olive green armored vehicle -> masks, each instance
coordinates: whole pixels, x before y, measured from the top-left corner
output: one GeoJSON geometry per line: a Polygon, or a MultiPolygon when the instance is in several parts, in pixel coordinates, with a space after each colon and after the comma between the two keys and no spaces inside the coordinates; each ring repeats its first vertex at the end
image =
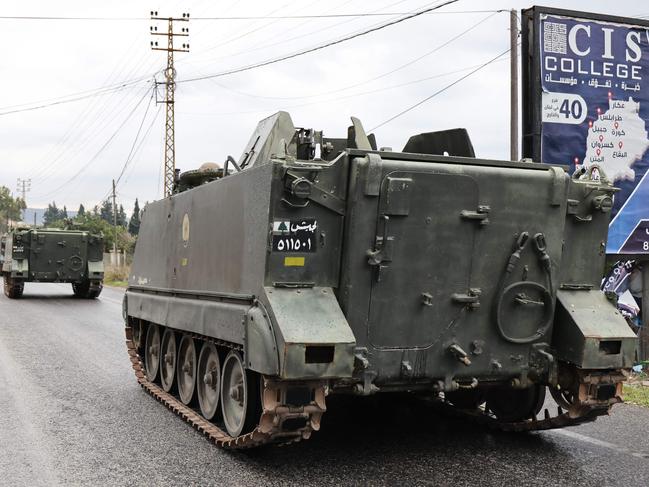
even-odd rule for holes
{"type": "Polygon", "coordinates": [[[9,232],[4,238],[2,244],[2,265],[1,270],[4,281],[4,294],[12,299],[22,297],[25,282],[54,282],[71,283],[74,295],[85,298],[96,298],[101,292],[104,272],[103,265],[103,237],[79,230],[39,229],[19,228],[9,232]]]}
{"type": "Polygon", "coordinates": [[[536,163],[476,159],[468,135],[462,129],[413,135],[401,152],[380,148],[356,118],[344,138],[326,138],[322,132],[295,127],[287,113],[281,112],[260,122],[239,160],[229,157],[221,168],[213,164],[179,175],[176,194],[146,206],[124,303],[128,352],[139,383],[151,394],[222,447],[240,448],[299,440],[319,429],[328,394],[368,395],[404,391],[432,399],[469,417],[512,432],[564,427],[595,419],[621,400],[622,383],[633,362],[636,338],[620,314],[599,290],[613,189],[603,176],[570,175],[562,168],[536,163]],[[547,390],[560,407],[541,411],[547,390]]]}

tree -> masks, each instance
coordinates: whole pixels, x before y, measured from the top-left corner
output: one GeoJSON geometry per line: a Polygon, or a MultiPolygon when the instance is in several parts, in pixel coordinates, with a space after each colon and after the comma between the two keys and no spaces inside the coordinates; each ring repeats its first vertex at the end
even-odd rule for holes
{"type": "Polygon", "coordinates": [[[0,186],[0,228],[8,223],[8,220],[21,220],[21,211],[27,207],[22,199],[12,197],[10,190],[4,186],[0,186]]]}
{"type": "Polygon", "coordinates": [[[65,205],[64,205],[63,209],[59,211],[59,220],[67,219],[68,217],[67,209],[65,205]]]}
{"type": "Polygon", "coordinates": [[[140,224],[140,211],[138,199],[136,198],[133,210],[128,226],[128,231],[131,235],[135,236],[139,234],[140,224]]]}
{"type": "Polygon", "coordinates": [[[85,214],[85,208],[83,204],[80,204],[77,214],[77,216],[84,216],[85,214]]]}
{"type": "Polygon", "coordinates": [[[111,224],[113,223],[113,206],[110,200],[106,199],[102,204],[99,210],[99,216],[105,221],[111,224]]]}
{"type": "Polygon", "coordinates": [[[127,230],[123,227],[119,227],[114,228],[112,224],[104,220],[100,215],[85,211],[84,215],[75,217],[75,222],[80,228],[96,234],[103,234],[104,238],[104,250],[107,251],[111,250],[114,242],[117,244],[117,248],[129,252],[133,251],[135,239],[128,234],[127,230]]]}
{"type": "Polygon", "coordinates": [[[52,202],[52,204],[48,204],[48,208],[45,211],[43,217],[43,225],[47,227],[47,226],[51,226],[57,221],[61,219],[59,210],[57,207],[55,202],[52,202]]]}
{"type": "Polygon", "coordinates": [[[118,226],[126,227],[127,225],[127,218],[124,210],[123,205],[120,204],[118,209],[116,218],[116,222],[118,226]]]}

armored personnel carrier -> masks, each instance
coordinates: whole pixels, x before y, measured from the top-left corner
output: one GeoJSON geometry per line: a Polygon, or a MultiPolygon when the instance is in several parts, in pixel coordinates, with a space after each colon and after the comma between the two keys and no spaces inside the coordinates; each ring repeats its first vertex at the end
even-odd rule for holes
{"type": "Polygon", "coordinates": [[[74,294],[79,297],[88,298],[96,298],[101,292],[104,272],[103,265],[103,237],[79,230],[42,229],[18,228],[8,233],[3,239],[2,248],[3,257],[1,270],[4,281],[4,294],[12,299],[22,297],[25,282],[58,282],[71,283],[74,294]]]}
{"type": "Polygon", "coordinates": [[[128,352],[139,383],[151,394],[222,447],[239,448],[303,439],[319,428],[327,394],[367,395],[403,391],[433,398],[471,418],[506,430],[523,431],[564,427],[595,419],[622,400],[622,383],[633,362],[636,339],[623,318],[599,290],[613,189],[604,177],[570,176],[564,168],[535,163],[476,159],[467,132],[461,129],[412,136],[401,153],[380,148],[355,118],[345,138],[327,138],[318,130],[295,128],[288,114],[283,112],[261,121],[238,161],[229,157],[222,168],[208,167],[179,176],[176,194],[146,206],[124,303],[128,352]],[[548,389],[560,407],[555,411],[541,410],[548,389]]]}

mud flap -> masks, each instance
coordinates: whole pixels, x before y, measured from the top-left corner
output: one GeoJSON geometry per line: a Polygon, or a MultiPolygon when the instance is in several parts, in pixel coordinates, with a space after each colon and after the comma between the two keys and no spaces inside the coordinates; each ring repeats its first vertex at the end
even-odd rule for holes
{"type": "Polygon", "coordinates": [[[559,360],[573,364],[582,369],[609,369],[630,368],[634,361],[637,338],[620,313],[600,290],[581,290],[569,291],[563,290],[558,292],[552,343],[559,360]]]}
{"type": "MultiPolygon", "coordinates": [[[[319,287],[295,289],[265,287],[265,294],[269,313],[272,317],[279,353],[280,377],[284,379],[334,378],[351,377],[354,359],[355,338],[349,325],[331,288],[319,287]]],[[[255,350],[250,350],[250,355],[254,354],[255,350]]]]}
{"type": "Polygon", "coordinates": [[[87,265],[88,269],[88,279],[103,279],[104,275],[104,266],[102,261],[88,261],[87,265]]]}

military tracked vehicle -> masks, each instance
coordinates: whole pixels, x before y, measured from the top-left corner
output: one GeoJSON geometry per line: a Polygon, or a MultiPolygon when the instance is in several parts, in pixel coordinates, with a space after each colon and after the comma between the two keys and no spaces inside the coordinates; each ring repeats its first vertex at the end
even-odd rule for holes
{"type": "Polygon", "coordinates": [[[4,294],[12,299],[22,297],[25,282],[54,282],[71,283],[74,295],[85,298],[96,298],[101,292],[104,272],[103,265],[103,237],[86,231],[74,230],[18,228],[9,232],[2,240],[2,274],[4,281],[4,294]]]}
{"type": "Polygon", "coordinates": [[[471,418],[506,430],[523,431],[564,427],[595,419],[621,400],[622,383],[633,362],[636,339],[623,318],[599,290],[614,186],[591,171],[572,176],[563,168],[537,163],[477,159],[464,129],[414,135],[401,152],[380,148],[356,118],[344,138],[327,138],[319,131],[294,127],[289,114],[281,112],[260,122],[239,160],[229,157],[221,168],[210,166],[178,176],[175,194],[145,207],[124,305],[128,351],[139,383],[151,394],[222,447],[241,448],[299,440],[319,429],[328,394],[368,395],[404,391],[428,397],[471,418]],[[548,389],[560,407],[555,411],[541,410],[548,389]]]}

